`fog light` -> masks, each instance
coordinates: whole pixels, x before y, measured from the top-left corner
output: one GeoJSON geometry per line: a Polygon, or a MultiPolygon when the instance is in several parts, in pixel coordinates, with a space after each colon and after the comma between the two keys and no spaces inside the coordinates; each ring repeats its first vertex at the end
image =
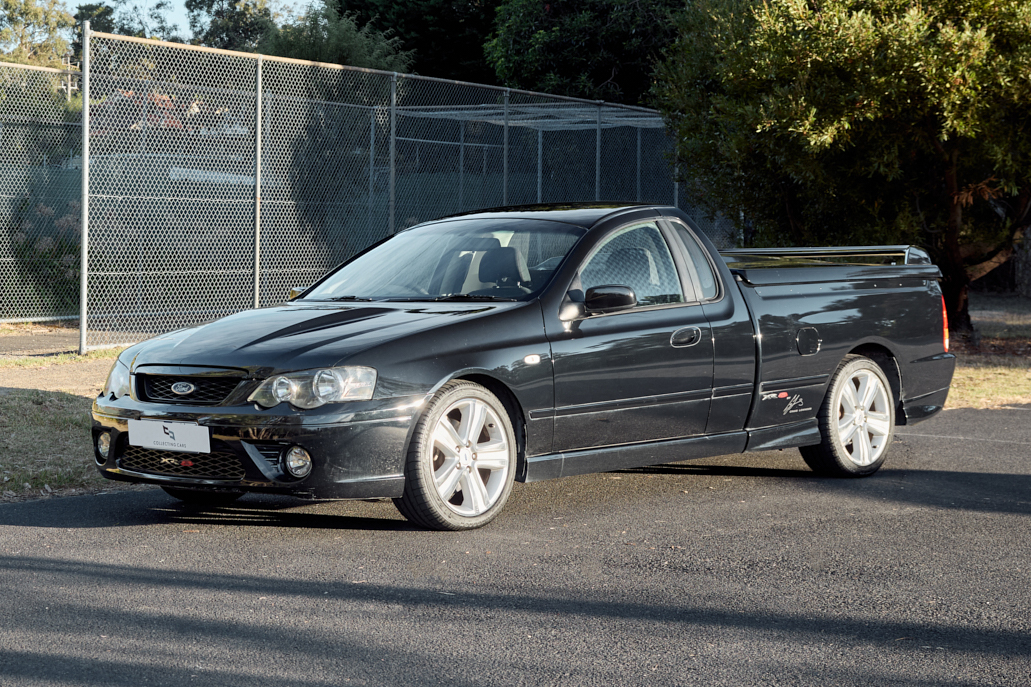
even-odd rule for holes
{"type": "MultiPolygon", "coordinates": [[[[109,457],[111,445],[111,436],[109,432],[103,432],[97,436],[96,447],[99,454],[105,460],[109,457]]],[[[98,461],[98,463],[102,463],[104,461],[98,461]]]]}
{"type": "Polygon", "coordinates": [[[311,472],[312,466],[311,458],[307,451],[298,446],[294,446],[287,451],[284,457],[284,464],[286,469],[289,474],[296,478],[302,478],[306,476],[311,472]]]}

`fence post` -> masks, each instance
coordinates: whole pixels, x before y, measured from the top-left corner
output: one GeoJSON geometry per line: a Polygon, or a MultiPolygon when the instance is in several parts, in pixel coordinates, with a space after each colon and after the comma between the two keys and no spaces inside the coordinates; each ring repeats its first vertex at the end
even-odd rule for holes
{"type": "Polygon", "coordinates": [[[371,235],[374,224],[374,198],[375,176],[375,137],[377,108],[374,105],[370,110],[370,137],[369,160],[369,188],[368,211],[368,229],[371,235]]]}
{"type": "Polygon", "coordinates": [[[595,200],[600,202],[601,196],[601,139],[602,105],[602,101],[598,101],[597,108],[596,146],[596,183],[595,200]]]}
{"type": "Polygon", "coordinates": [[[543,164],[542,160],[543,142],[543,130],[538,128],[537,155],[537,202],[542,203],[542,180],[543,164]]]}
{"type": "Polygon", "coordinates": [[[459,175],[458,206],[459,212],[464,211],[464,162],[465,120],[460,121],[459,175]]]}
{"type": "Polygon", "coordinates": [[[636,127],[636,201],[641,202],[642,191],[641,186],[641,157],[642,131],[640,127],[636,127]]]}
{"type": "Polygon", "coordinates": [[[673,206],[679,208],[679,183],[678,179],[679,169],[679,165],[677,162],[674,166],[674,187],[673,202],[673,206]]]}
{"type": "Polygon", "coordinates": [[[396,207],[396,118],[397,96],[397,74],[395,71],[391,77],[390,133],[389,157],[390,155],[389,195],[388,234],[394,234],[396,229],[395,217],[396,207]]]}
{"type": "Polygon", "coordinates": [[[90,21],[84,21],[82,31],[82,77],[81,90],[83,98],[83,105],[81,115],[81,138],[82,150],[81,184],[80,279],[80,315],[79,354],[85,354],[87,349],[88,289],[88,209],[89,187],[89,109],[90,85],[89,81],[90,67],[89,57],[90,49],[90,21]]]}
{"type": "Polygon", "coordinates": [[[508,205],[508,165],[509,143],[509,111],[510,91],[506,88],[504,94],[504,120],[503,143],[503,192],[502,205],[508,205]]]}
{"type": "Polygon", "coordinates": [[[254,200],[255,204],[254,221],[254,275],[253,294],[254,308],[260,307],[261,257],[261,172],[263,125],[263,111],[262,72],[263,66],[262,55],[257,58],[256,89],[255,160],[255,189],[254,200]]]}

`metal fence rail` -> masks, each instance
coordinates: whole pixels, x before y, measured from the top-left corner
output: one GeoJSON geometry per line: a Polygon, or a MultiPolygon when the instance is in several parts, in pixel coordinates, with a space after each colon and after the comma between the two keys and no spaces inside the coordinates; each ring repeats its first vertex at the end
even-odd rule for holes
{"type": "MultiPolygon", "coordinates": [[[[65,188],[49,177],[42,184],[54,198],[63,194],[68,236],[78,238],[80,206],[82,233],[80,299],[71,294],[61,316],[80,310],[81,350],[134,342],[151,335],[208,321],[240,310],[282,302],[289,287],[305,285],[366,246],[407,226],[448,214],[492,206],[544,202],[607,200],[672,204],[680,200],[666,153],[669,145],[660,115],[650,110],[437,79],[210,49],[90,32],[87,23],[84,38],[82,125],[89,135],[59,158],[70,179],[65,188]]],[[[54,256],[58,264],[72,262],[64,276],[78,280],[79,250],[54,256]]],[[[734,242],[721,224],[698,219],[719,245],[734,242]]],[[[2,126],[29,110],[3,106],[2,126]]],[[[56,123],[69,118],[67,107],[46,115],[56,123]]],[[[16,259],[20,271],[39,269],[16,259]]],[[[60,92],[53,84],[48,92],[56,103],[60,92]]]]}

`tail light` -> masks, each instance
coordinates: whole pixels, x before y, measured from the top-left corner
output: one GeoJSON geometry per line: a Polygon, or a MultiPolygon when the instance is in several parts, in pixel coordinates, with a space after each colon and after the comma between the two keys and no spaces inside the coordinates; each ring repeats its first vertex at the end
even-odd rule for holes
{"type": "Polygon", "coordinates": [[[949,351],[949,333],[947,312],[944,297],[942,294],[942,329],[943,345],[945,353],[949,351]]]}

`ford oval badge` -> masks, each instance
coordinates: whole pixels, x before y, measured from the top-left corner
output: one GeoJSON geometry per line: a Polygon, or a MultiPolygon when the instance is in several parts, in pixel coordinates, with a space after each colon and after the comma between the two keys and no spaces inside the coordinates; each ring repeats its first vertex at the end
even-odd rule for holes
{"type": "Polygon", "coordinates": [[[171,387],[172,392],[178,395],[186,395],[191,393],[195,390],[195,386],[193,384],[186,382],[176,382],[171,387]]]}

